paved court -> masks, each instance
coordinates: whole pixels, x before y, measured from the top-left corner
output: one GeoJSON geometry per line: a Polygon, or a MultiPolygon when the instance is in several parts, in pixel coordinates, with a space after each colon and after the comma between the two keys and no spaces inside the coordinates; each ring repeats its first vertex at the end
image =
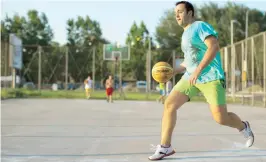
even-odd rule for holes
{"type": "MultiPolygon", "coordinates": [[[[155,102],[120,101],[110,104],[102,100],[93,100],[47,99],[21,99],[17,100],[8,100],[2,101],[1,113],[2,139],[2,162],[143,162],[148,161],[147,157],[153,153],[152,145],[157,145],[160,140],[160,134],[162,110],[162,105],[155,102]]],[[[175,162],[195,161],[200,162],[232,162],[236,161],[247,162],[266,162],[266,108],[260,108],[237,105],[229,105],[229,110],[237,113],[245,120],[249,121],[256,136],[254,146],[250,148],[244,148],[242,135],[237,131],[231,128],[221,126],[217,124],[212,120],[211,115],[206,104],[193,102],[186,104],[183,108],[178,111],[178,116],[177,125],[174,132],[172,145],[176,148],[177,153],[165,159],[164,161],[175,162]]]]}

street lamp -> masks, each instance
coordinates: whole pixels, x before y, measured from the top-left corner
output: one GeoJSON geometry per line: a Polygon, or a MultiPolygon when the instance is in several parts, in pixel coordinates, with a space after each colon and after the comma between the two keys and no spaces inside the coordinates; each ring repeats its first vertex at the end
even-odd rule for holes
{"type": "Polygon", "coordinates": [[[234,42],[233,38],[234,34],[234,23],[239,24],[237,25],[242,25],[236,20],[231,20],[231,45],[233,45],[233,40],[234,42]]]}
{"type": "MultiPolygon", "coordinates": [[[[174,48],[176,47],[173,47],[172,52],[172,61],[173,59],[172,64],[174,65],[172,65],[175,72],[176,66],[176,58],[175,49],[174,48]]],[[[168,32],[168,36],[173,37],[173,38],[176,43],[176,46],[178,41],[175,37],[176,35],[176,33],[174,33],[168,32]]],[[[173,84],[175,84],[175,76],[173,76],[172,80],[173,78],[173,84]]]]}
{"type": "Polygon", "coordinates": [[[246,24],[245,33],[245,37],[247,40],[248,34],[248,21],[249,13],[249,9],[246,13],[246,22],[245,26],[246,24]]]}
{"type": "Polygon", "coordinates": [[[231,20],[231,59],[232,57],[231,62],[231,94],[233,98],[233,100],[235,100],[235,96],[234,98],[235,92],[235,81],[236,77],[235,72],[236,71],[235,67],[235,63],[236,57],[235,50],[233,45],[234,41],[233,39],[234,33],[234,23],[239,24],[237,25],[242,25],[236,20],[231,20]]]}
{"type": "Polygon", "coordinates": [[[247,66],[247,49],[248,41],[247,43],[248,33],[248,23],[249,11],[248,9],[246,13],[246,17],[245,32],[245,51],[243,59],[244,64],[243,62],[243,71],[244,75],[243,86],[244,87],[246,88],[247,86],[246,78],[247,66]]]}
{"type": "Polygon", "coordinates": [[[146,72],[147,76],[147,78],[146,85],[147,83],[146,89],[146,93],[149,93],[146,95],[149,95],[151,88],[151,39],[150,35],[147,35],[148,41],[149,41],[148,52],[146,56],[147,64],[147,74],[146,72]]]}

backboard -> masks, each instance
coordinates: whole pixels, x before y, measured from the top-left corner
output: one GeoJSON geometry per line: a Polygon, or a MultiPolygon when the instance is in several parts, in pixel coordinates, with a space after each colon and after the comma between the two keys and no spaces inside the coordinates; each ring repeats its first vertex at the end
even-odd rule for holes
{"type": "Polygon", "coordinates": [[[130,60],[130,47],[128,46],[117,47],[116,45],[112,44],[104,44],[103,49],[103,59],[106,60],[111,60],[115,61],[117,57],[118,59],[122,58],[122,60],[130,60]]]}
{"type": "Polygon", "coordinates": [[[14,34],[13,33],[9,35],[9,42],[10,46],[9,47],[9,63],[10,67],[18,69],[21,69],[22,67],[23,58],[22,55],[23,55],[22,48],[22,40],[14,34]]]}

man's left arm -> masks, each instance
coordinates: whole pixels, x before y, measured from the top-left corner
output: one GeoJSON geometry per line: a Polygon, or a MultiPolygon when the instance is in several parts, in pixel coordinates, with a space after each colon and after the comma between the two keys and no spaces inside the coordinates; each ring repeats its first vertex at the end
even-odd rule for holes
{"type": "Polygon", "coordinates": [[[206,44],[207,48],[207,50],[202,60],[199,64],[197,68],[197,71],[200,73],[205,67],[209,65],[211,61],[215,58],[216,55],[219,50],[219,43],[216,37],[215,37],[211,35],[207,37],[204,42],[206,44]]]}

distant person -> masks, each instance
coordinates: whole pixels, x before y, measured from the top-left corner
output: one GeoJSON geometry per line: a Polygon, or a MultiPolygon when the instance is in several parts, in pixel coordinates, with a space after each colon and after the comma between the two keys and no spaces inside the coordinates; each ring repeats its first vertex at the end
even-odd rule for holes
{"type": "Polygon", "coordinates": [[[108,78],[105,83],[106,93],[107,98],[107,102],[113,102],[112,95],[114,90],[113,87],[114,82],[111,74],[110,76],[109,74],[108,78]]]}
{"type": "Polygon", "coordinates": [[[169,80],[166,84],[166,95],[167,97],[170,93],[172,89],[172,82],[169,80]]]}
{"type": "Polygon", "coordinates": [[[165,88],[165,83],[159,83],[159,91],[160,95],[158,99],[157,100],[157,101],[162,103],[163,104],[164,104],[166,92],[166,88],[165,90],[166,86],[165,88]]]}
{"type": "Polygon", "coordinates": [[[84,81],[85,89],[86,93],[86,97],[88,100],[91,96],[92,82],[91,78],[89,75],[84,81]]]}

